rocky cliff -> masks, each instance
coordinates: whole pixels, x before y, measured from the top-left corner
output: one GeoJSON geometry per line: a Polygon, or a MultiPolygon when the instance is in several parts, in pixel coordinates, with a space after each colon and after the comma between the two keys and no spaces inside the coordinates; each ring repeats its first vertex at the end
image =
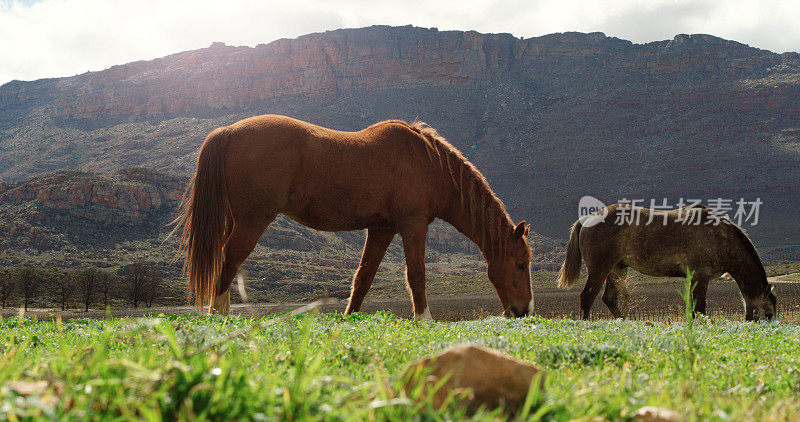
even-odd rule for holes
{"type": "Polygon", "coordinates": [[[74,171],[62,171],[20,182],[0,185],[0,235],[3,239],[0,246],[15,249],[30,247],[41,249],[58,248],[70,243],[91,244],[121,240],[118,235],[132,231],[140,231],[142,236],[159,233],[164,225],[175,212],[185,181],[181,179],[145,169],[127,168],[111,174],[98,174],[74,171]]]}
{"type": "MultiPolygon", "coordinates": [[[[154,60],[115,66],[105,71],[30,83],[13,81],[0,89],[0,112],[8,113],[33,104],[46,104],[51,115],[64,118],[103,119],[113,116],[137,117],[191,114],[212,110],[240,110],[264,100],[294,96],[321,97],[349,90],[373,91],[388,88],[441,87],[467,87],[479,89],[493,83],[492,72],[510,73],[544,82],[551,78],[572,85],[594,81],[596,90],[609,80],[640,79],[638,85],[649,79],[665,80],[678,79],[690,86],[707,79],[721,81],[761,78],[777,74],[790,74],[790,78],[755,81],[749,86],[742,86],[740,92],[760,86],[764,88],[797,84],[796,77],[799,62],[797,53],[777,54],[707,35],[678,35],[673,40],[637,45],[599,33],[567,33],[527,39],[516,38],[509,34],[487,34],[406,27],[375,27],[358,30],[340,30],[303,36],[292,40],[284,39],[253,47],[234,47],[216,43],[208,48],[180,53],[154,60]]],[[[750,101],[734,101],[732,107],[748,110],[743,104],[763,103],[763,98],[750,101]]]]}
{"type": "Polygon", "coordinates": [[[566,33],[523,39],[508,35],[403,27],[372,27],[324,32],[247,48],[215,44],[211,47],[70,77],[26,82],[16,81],[0,86],[0,180],[8,182],[63,169],[110,171],[129,166],[144,166],[184,175],[192,173],[198,145],[209,130],[252,114],[281,113],[344,130],[355,130],[387,118],[423,119],[436,128],[481,168],[516,220],[527,218],[539,232],[563,238],[576,215],[577,200],[588,193],[607,202],[633,197],[647,199],[709,198],[763,199],[760,225],[748,228],[758,245],[785,245],[800,242],[796,211],[800,206],[800,60],[797,53],[778,54],[707,35],[678,35],[670,40],[638,44],[599,34],[566,33]]]}

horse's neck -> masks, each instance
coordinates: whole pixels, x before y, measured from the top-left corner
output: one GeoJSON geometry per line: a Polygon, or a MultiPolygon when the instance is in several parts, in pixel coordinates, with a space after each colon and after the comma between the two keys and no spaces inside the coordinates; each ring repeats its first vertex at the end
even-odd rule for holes
{"type": "Polygon", "coordinates": [[[444,196],[449,199],[449,203],[444,205],[443,211],[439,217],[453,226],[478,246],[484,256],[488,258],[501,252],[505,239],[514,229],[512,222],[502,210],[502,206],[491,192],[482,191],[462,194],[455,186],[450,194],[444,196]]]}
{"type": "Polygon", "coordinates": [[[441,171],[441,176],[437,179],[440,184],[441,200],[438,217],[449,223],[475,243],[487,259],[492,256],[501,252],[505,244],[505,240],[513,232],[514,226],[507,214],[502,203],[492,192],[480,173],[459,153],[439,138],[426,136],[429,142],[426,146],[431,163],[441,171]]]}
{"type": "Polygon", "coordinates": [[[765,292],[769,287],[764,269],[759,259],[751,254],[745,245],[743,245],[732,252],[732,258],[731,269],[729,272],[733,278],[737,281],[744,296],[752,298],[765,292]]]}

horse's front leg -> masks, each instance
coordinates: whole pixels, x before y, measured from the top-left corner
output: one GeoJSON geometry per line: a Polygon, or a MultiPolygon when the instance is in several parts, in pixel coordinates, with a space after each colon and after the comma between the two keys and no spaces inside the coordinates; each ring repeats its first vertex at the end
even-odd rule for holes
{"type": "Polygon", "coordinates": [[[412,298],[414,309],[414,320],[432,320],[428,307],[425,290],[425,243],[427,232],[427,224],[420,224],[400,232],[402,238],[406,263],[406,279],[412,298]]]}
{"type": "Polygon", "coordinates": [[[756,307],[748,304],[745,304],[745,320],[748,321],[757,321],[758,319],[758,314],[756,311],[756,307]]]}
{"type": "Polygon", "coordinates": [[[709,281],[708,277],[698,274],[694,274],[692,277],[692,284],[694,285],[692,295],[693,296],[694,308],[695,313],[706,314],[707,294],[708,283],[709,281]]]}
{"type": "Polygon", "coordinates": [[[371,287],[374,277],[383,258],[395,234],[395,230],[381,229],[367,229],[365,245],[359,267],[353,279],[351,295],[347,309],[345,314],[350,314],[360,310],[364,297],[371,287]]]}

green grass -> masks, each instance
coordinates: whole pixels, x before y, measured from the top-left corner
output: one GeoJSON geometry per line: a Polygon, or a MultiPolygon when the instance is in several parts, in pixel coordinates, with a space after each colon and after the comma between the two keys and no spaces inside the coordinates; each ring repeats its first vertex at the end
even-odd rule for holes
{"type": "Polygon", "coordinates": [[[406,399],[400,378],[407,362],[438,351],[455,342],[473,342],[501,350],[513,356],[542,365],[547,369],[546,392],[529,414],[557,421],[596,415],[612,420],[622,419],[645,404],[669,407],[693,420],[779,420],[795,418],[800,414],[800,327],[794,325],[711,321],[703,317],[693,320],[694,363],[688,364],[685,325],[620,321],[580,321],[531,318],[512,320],[498,318],[450,323],[417,323],[384,313],[369,316],[332,314],[300,316],[246,332],[204,352],[204,348],[235,330],[264,321],[239,318],[179,316],[146,319],[74,320],[63,323],[13,319],[0,320],[0,414],[7,418],[144,419],[178,418],[204,420],[257,419],[332,420],[456,420],[469,417],[481,420],[502,419],[499,410],[490,409],[471,416],[454,403],[443,409],[434,409],[429,402],[406,399]],[[44,381],[31,395],[19,395],[20,381],[44,381]]]}

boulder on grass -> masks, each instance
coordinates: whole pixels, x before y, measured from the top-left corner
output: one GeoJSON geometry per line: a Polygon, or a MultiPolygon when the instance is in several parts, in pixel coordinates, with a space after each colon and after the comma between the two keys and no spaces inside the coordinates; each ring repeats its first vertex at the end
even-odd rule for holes
{"type": "Polygon", "coordinates": [[[544,389],[544,370],[530,363],[516,359],[495,350],[469,344],[456,344],[435,355],[410,364],[405,373],[405,390],[408,395],[416,388],[421,387],[420,399],[424,399],[441,383],[441,387],[433,392],[433,405],[438,408],[451,396],[458,400],[463,400],[470,409],[475,410],[481,406],[485,406],[490,409],[502,406],[513,414],[524,402],[530,388],[537,388],[541,393],[544,389]],[[532,384],[538,374],[537,384],[532,384]]]}

